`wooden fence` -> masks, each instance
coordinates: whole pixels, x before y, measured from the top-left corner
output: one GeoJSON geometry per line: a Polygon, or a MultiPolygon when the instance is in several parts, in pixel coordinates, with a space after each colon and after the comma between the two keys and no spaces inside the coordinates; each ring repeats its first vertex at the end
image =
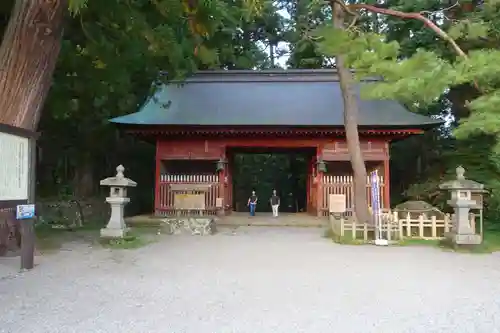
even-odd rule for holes
{"type": "MultiPolygon", "coordinates": [[[[424,213],[415,218],[411,218],[410,213],[403,213],[394,212],[392,213],[386,213],[381,215],[382,234],[389,240],[401,240],[405,238],[432,239],[443,239],[446,233],[451,231],[453,215],[448,214],[444,214],[442,218],[438,218],[435,216],[427,217],[424,213]]],[[[332,218],[330,222],[330,226],[334,234],[341,237],[347,237],[356,240],[360,240],[367,241],[374,238],[375,227],[371,224],[361,223],[357,223],[351,219],[342,218],[336,219],[332,218]]],[[[476,233],[477,214],[470,213],[469,218],[472,229],[476,233]]]]}
{"type": "MultiPolygon", "coordinates": [[[[330,194],[342,194],[346,196],[346,212],[343,216],[352,216],[353,212],[354,201],[353,180],[353,176],[335,176],[327,175],[323,177],[323,192],[321,209],[324,216],[328,216],[328,199],[330,194]]],[[[379,188],[381,208],[384,208],[384,190],[385,186],[383,176],[379,176],[379,188]]],[[[371,207],[371,190],[370,177],[367,177],[366,193],[369,206],[371,207]]]]}
{"type": "MultiPolygon", "coordinates": [[[[217,210],[216,203],[217,199],[220,195],[220,184],[218,175],[211,174],[195,175],[179,175],[165,174],[167,175],[160,175],[158,203],[156,203],[156,214],[165,216],[176,215],[179,213],[183,214],[187,214],[188,212],[179,212],[175,209],[174,202],[174,193],[170,187],[171,184],[191,184],[210,185],[208,192],[196,192],[193,194],[200,194],[205,193],[205,210],[203,211],[189,212],[191,214],[198,214],[217,215],[217,210]]],[[[180,194],[181,192],[174,192],[180,194]]]]}

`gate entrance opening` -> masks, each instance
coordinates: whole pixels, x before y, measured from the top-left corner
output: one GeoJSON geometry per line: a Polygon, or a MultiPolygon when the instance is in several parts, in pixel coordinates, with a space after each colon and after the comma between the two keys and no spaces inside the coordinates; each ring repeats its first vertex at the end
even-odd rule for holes
{"type": "Polygon", "coordinates": [[[317,149],[312,148],[289,148],[285,149],[269,148],[258,149],[252,148],[232,148],[227,150],[231,160],[231,164],[233,200],[232,204],[234,210],[239,212],[248,211],[247,200],[254,190],[258,197],[257,212],[271,212],[271,207],[269,201],[274,188],[281,200],[280,212],[294,213],[307,211],[308,193],[308,176],[311,163],[317,149]]]}

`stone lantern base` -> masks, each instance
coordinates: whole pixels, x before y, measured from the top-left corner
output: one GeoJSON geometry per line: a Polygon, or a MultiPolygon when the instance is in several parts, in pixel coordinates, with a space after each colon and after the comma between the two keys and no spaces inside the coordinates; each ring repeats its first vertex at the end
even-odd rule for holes
{"type": "Polygon", "coordinates": [[[100,230],[100,237],[103,238],[124,238],[129,230],[128,228],[120,229],[104,228],[100,230]]]}
{"type": "Polygon", "coordinates": [[[478,245],[482,243],[482,239],[481,235],[473,234],[459,234],[453,233],[449,236],[451,236],[451,240],[454,244],[459,245],[478,245]]]}
{"type": "Polygon", "coordinates": [[[129,230],[126,226],[124,219],[124,207],[130,200],[129,198],[117,197],[109,197],[105,199],[111,205],[111,214],[110,218],[106,227],[100,230],[100,236],[103,238],[124,238],[129,230]]]}

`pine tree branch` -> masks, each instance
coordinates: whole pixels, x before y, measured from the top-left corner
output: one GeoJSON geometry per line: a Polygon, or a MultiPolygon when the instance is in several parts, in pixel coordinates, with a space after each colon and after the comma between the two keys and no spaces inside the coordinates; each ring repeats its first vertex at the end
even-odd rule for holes
{"type": "MultiPolygon", "coordinates": [[[[370,12],[406,19],[414,19],[422,22],[426,26],[436,33],[439,37],[451,45],[457,55],[465,59],[469,59],[467,55],[451,36],[450,36],[431,20],[419,12],[404,12],[387,8],[382,8],[376,5],[360,4],[352,4],[348,5],[342,0],[331,0],[332,4],[337,3],[350,15],[354,16],[354,23],[359,15],[356,11],[363,9],[370,12]]],[[[474,85],[477,90],[482,91],[479,86],[476,80],[474,80],[474,85]]]]}
{"type": "MultiPolygon", "coordinates": [[[[376,6],[365,4],[353,4],[346,6],[350,9],[349,13],[351,14],[352,10],[357,10],[364,9],[371,12],[376,13],[397,17],[405,19],[414,19],[422,22],[422,23],[433,31],[441,38],[450,44],[456,53],[461,57],[468,59],[467,55],[454,40],[443,30],[438,26],[431,20],[420,13],[414,12],[404,12],[396,10],[384,8],[380,8],[376,6]]],[[[333,0],[339,2],[344,2],[341,0],[333,0]]]]}

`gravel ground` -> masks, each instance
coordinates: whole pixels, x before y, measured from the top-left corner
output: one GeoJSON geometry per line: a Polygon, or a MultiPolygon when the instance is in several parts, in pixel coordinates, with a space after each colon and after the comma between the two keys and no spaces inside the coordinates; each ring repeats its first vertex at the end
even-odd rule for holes
{"type": "Polygon", "coordinates": [[[0,332],[37,333],[41,332],[174,333],[187,332],[206,333],[246,332],[250,333],[331,332],[347,333],[460,332],[489,333],[500,332],[500,255],[470,255],[449,253],[430,248],[402,247],[383,248],[370,246],[340,246],[320,237],[321,229],[305,229],[239,228],[234,236],[228,230],[212,237],[182,236],[165,236],[157,243],[135,250],[106,250],[75,243],[57,254],[39,258],[40,265],[28,273],[14,274],[18,261],[0,260],[0,332]]]}

